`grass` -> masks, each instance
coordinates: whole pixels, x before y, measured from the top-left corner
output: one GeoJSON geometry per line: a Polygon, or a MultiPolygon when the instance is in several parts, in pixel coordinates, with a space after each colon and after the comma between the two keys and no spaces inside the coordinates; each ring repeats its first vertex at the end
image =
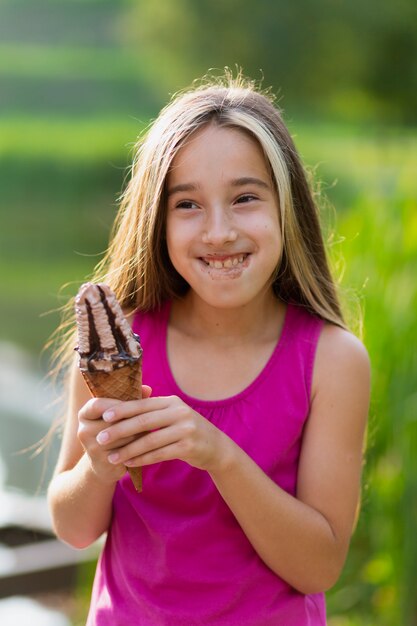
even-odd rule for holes
{"type": "Polygon", "coordinates": [[[88,79],[121,82],[134,82],[148,72],[145,67],[141,66],[139,57],[121,48],[109,47],[92,47],[68,45],[60,45],[56,46],[36,44],[32,45],[22,42],[17,43],[0,44],[0,76],[8,76],[36,79],[44,78],[55,79],[88,79]]]}
{"type": "MultiPolygon", "coordinates": [[[[73,117],[51,117],[46,114],[35,119],[29,116],[17,116],[9,115],[0,117],[0,134],[2,138],[0,146],[0,159],[8,161],[26,161],[35,169],[49,160],[61,162],[62,167],[72,163],[80,169],[83,163],[97,164],[107,159],[113,162],[116,166],[125,165],[135,142],[145,125],[145,121],[127,115],[116,118],[107,116],[77,119],[73,117]]],[[[43,180],[46,187],[49,181],[43,180]]]]}
{"type": "Polygon", "coordinates": [[[351,156],[345,161],[344,175],[358,185],[354,198],[347,197],[339,216],[338,233],[344,240],[342,247],[346,268],[343,282],[356,288],[363,302],[364,318],[364,339],[371,356],[373,371],[372,402],[362,518],[353,542],[345,572],[339,585],[329,596],[329,606],[337,614],[339,603],[347,597],[352,601],[348,614],[371,614],[378,625],[389,626],[401,623],[408,626],[414,624],[417,608],[413,591],[414,567],[417,551],[415,531],[417,520],[416,508],[410,503],[417,501],[415,449],[411,453],[411,445],[417,441],[416,401],[415,389],[416,359],[411,348],[414,341],[417,312],[417,290],[415,276],[417,253],[416,203],[417,193],[415,176],[417,157],[415,136],[371,142],[367,147],[364,136],[358,142],[358,149],[353,152],[353,140],[335,150],[334,162],[338,161],[340,154],[351,156]]]}

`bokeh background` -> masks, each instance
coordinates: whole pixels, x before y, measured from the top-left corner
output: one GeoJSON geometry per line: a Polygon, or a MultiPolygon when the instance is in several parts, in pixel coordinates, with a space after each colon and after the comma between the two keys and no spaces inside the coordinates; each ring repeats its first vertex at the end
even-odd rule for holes
{"type": "MultiPolygon", "coordinates": [[[[361,514],[341,581],[328,595],[329,626],[416,626],[417,620],[417,351],[415,346],[417,302],[417,6],[414,0],[301,0],[292,3],[284,0],[0,0],[0,296],[0,475],[2,492],[42,502],[57,446],[50,446],[48,455],[15,454],[38,441],[59,411],[45,382],[49,353],[41,350],[59,321],[58,309],[90,273],[104,251],[137,136],[173,93],[212,68],[218,75],[226,65],[272,87],[306,165],[316,179],[316,191],[335,275],[340,280],[345,309],[355,331],[361,333],[372,359],[373,383],[361,514]]],[[[93,565],[78,565],[75,583],[68,584],[65,608],[68,623],[84,624],[93,565]]]]}

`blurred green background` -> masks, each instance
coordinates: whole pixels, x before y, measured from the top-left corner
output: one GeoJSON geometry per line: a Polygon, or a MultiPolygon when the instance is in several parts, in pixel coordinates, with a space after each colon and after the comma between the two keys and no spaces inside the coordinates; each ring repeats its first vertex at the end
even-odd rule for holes
{"type": "MultiPolygon", "coordinates": [[[[328,596],[329,626],[415,626],[417,622],[417,361],[415,345],[417,304],[417,6],[414,0],[357,0],[241,1],[177,0],[0,0],[0,183],[1,195],[0,274],[1,283],[0,338],[21,346],[37,356],[60,319],[56,312],[44,315],[64,303],[100,259],[105,248],[136,137],[174,92],[212,68],[243,66],[244,73],[273,88],[304,161],[320,183],[318,197],[335,273],[342,285],[345,308],[353,321],[362,308],[364,340],[373,364],[373,385],[361,516],[342,578],[328,596]]],[[[92,572],[86,569],[81,572],[78,607],[73,622],[82,625],[92,572]]],[[[46,367],[45,357],[36,359],[40,371],[46,367]]]]}

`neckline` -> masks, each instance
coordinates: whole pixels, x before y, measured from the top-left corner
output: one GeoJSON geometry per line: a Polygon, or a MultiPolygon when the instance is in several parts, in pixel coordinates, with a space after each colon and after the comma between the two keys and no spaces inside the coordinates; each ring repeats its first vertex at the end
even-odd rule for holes
{"type": "Polygon", "coordinates": [[[184,392],[178,384],[172,372],[168,358],[167,341],[168,327],[172,304],[171,299],[166,305],[161,312],[162,332],[158,333],[159,343],[159,349],[163,370],[175,395],[179,396],[184,401],[192,406],[207,407],[207,408],[222,407],[238,402],[251,393],[262,381],[266,377],[269,372],[287,340],[293,315],[294,308],[291,304],[287,303],[283,324],[280,335],[277,340],[274,350],[262,369],[252,382],[244,389],[238,393],[225,398],[214,400],[208,400],[195,397],[184,392]]]}

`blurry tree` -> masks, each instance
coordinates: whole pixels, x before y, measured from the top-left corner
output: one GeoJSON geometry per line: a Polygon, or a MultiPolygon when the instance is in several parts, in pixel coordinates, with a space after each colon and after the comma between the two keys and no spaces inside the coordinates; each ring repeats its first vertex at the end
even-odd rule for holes
{"type": "Polygon", "coordinates": [[[378,119],[395,123],[416,121],[417,99],[417,3],[413,0],[399,0],[395,3],[385,0],[299,0],[295,4],[282,0],[227,0],[158,0],[142,0],[129,3],[125,25],[126,39],[140,50],[141,58],[148,61],[164,92],[182,87],[211,68],[240,65],[252,78],[265,78],[264,84],[282,92],[285,98],[283,104],[311,116],[332,116],[344,120],[378,119]]]}

